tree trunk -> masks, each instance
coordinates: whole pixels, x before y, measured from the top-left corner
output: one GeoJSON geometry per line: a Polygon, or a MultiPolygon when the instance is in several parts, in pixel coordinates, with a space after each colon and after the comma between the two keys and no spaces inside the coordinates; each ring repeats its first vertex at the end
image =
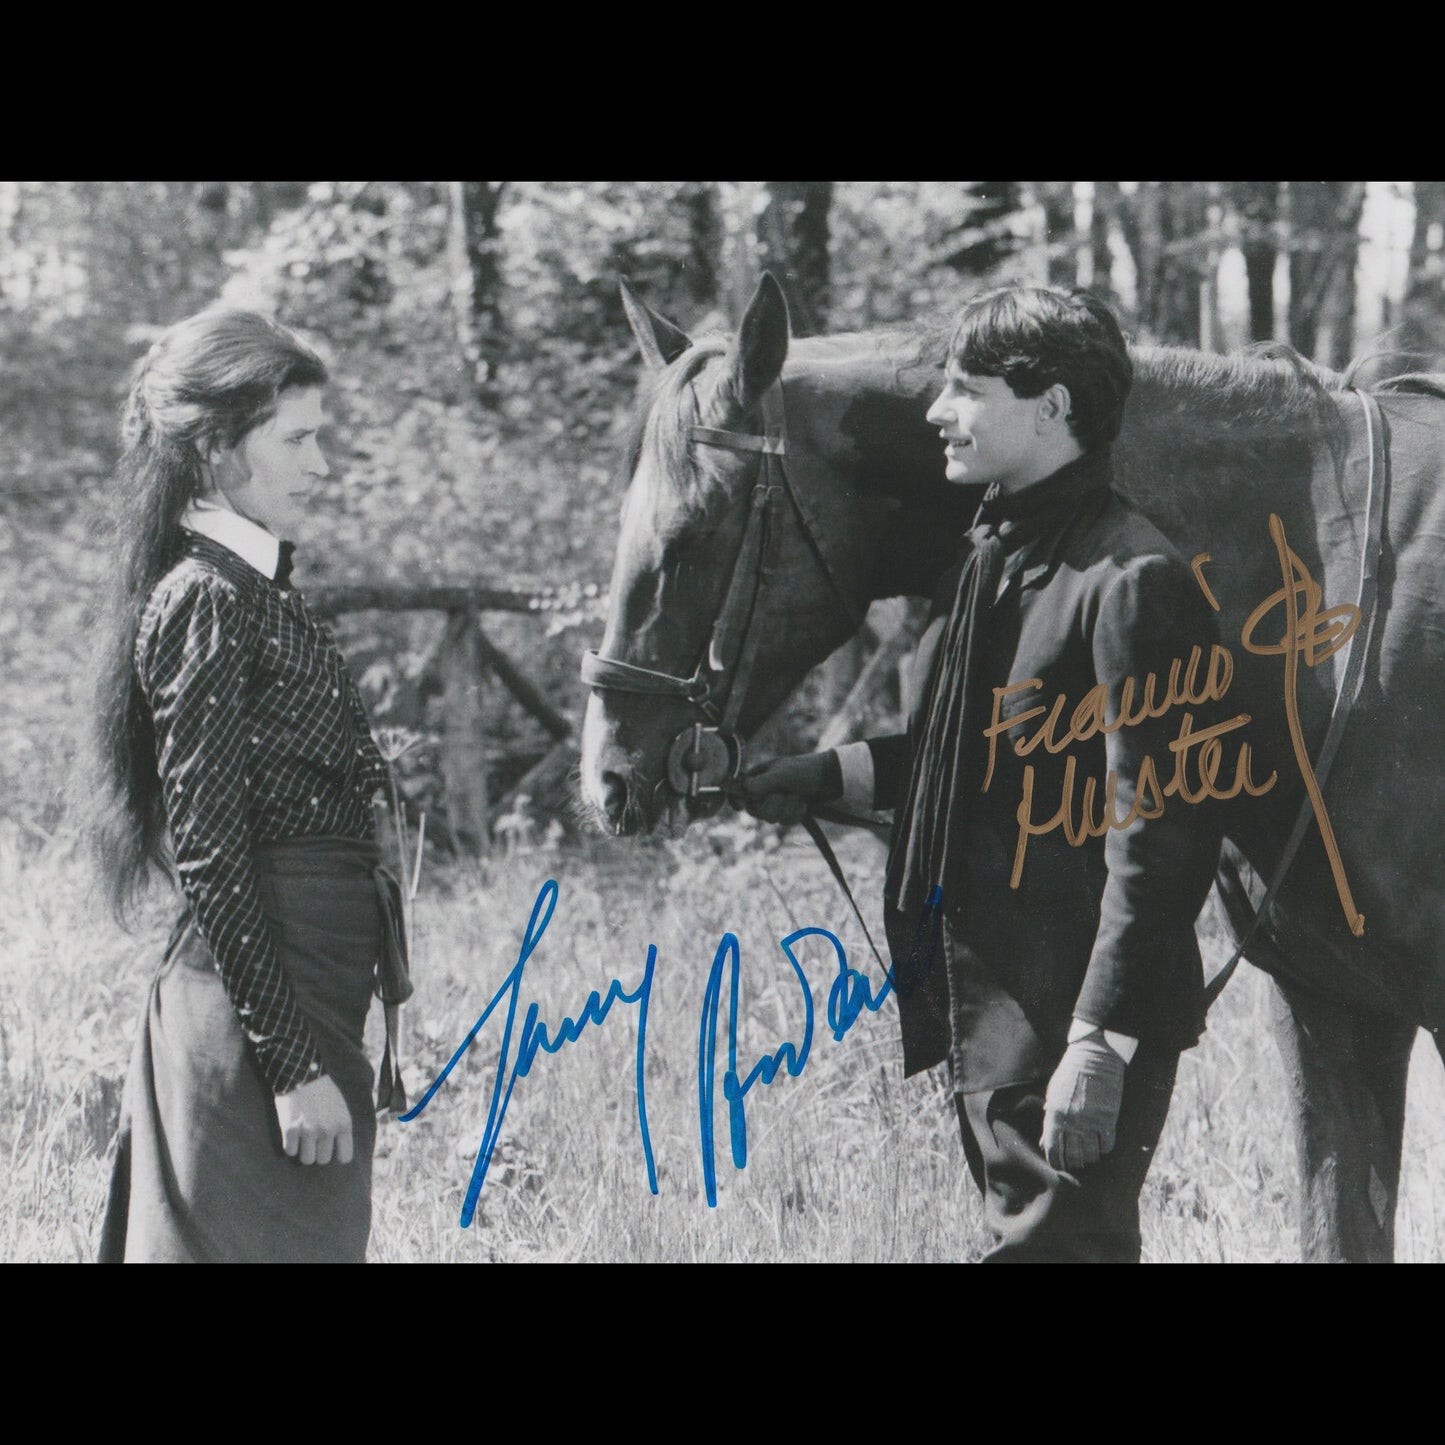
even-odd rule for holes
{"type": "Polygon", "coordinates": [[[782,283],[789,305],[794,336],[818,335],[827,327],[830,300],[829,219],[833,182],[772,182],[764,182],[756,226],[757,250],[760,268],[772,270],[782,283]]]}
{"type": "Polygon", "coordinates": [[[447,618],[443,657],[445,684],[444,712],[445,722],[442,767],[448,821],[454,838],[479,852],[487,849],[489,816],[482,708],[483,663],[477,618],[473,611],[457,611],[447,618]]]}
{"type": "Polygon", "coordinates": [[[1095,181],[1093,206],[1090,223],[1089,243],[1092,254],[1092,276],[1088,290],[1113,306],[1117,303],[1112,281],[1113,255],[1110,243],[1110,235],[1121,200],[1117,181],[1095,181]]]}
{"type": "Polygon", "coordinates": [[[19,243],[19,231],[23,202],[22,183],[15,181],[0,181],[0,299],[5,296],[7,267],[4,259],[17,254],[19,243]]]}
{"type": "Polygon", "coordinates": [[[267,231],[277,216],[304,204],[309,184],[304,181],[259,181],[252,183],[249,189],[249,197],[256,225],[263,232],[267,231]]]}
{"type": "Polygon", "coordinates": [[[1223,188],[1219,182],[1209,182],[1204,185],[1204,233],[1198,257],[1199,275],[1198,288],[1199,342],[1201,349],[1208,351],[1221,351],[1227,349],[1224,342],[1220,312],[1218,282],[1221,258],[1220,244],[1224,219],[1223,188]]]}
{"type": "Polygon", "coordinates": [[[1019,250],[1018,238],[1012,232],[1012,217],[1023,207],[1023,182],[965,182],[963,189],[961,220],[944,239],[935,261],[970,277],[986,276],[1019,250]]]}
{"type": "Polygon", "coordinates": [[[1134,256],[1137,276],[1139,325],[1150,340],[1194,346],[1200,345],[1201,289],[1207,245],[1208,222],[1203,187],[1197,182],[1143,182],[1136,195],[1131,215],[1120,209],[1121,224],[1134,256]]]}
{"type": "Polygon", "coordinates": [[[501,351],[500,286],[497,214],[505,182],[457,181],[450,183],[451,219],[449,241],[454,318],[459,347],[482,404],[491,405],[496,400],[497,374],[501,351]]]}
{"type": "Polygon", "coordinates": [[[1289,342],[1301,352],[1312,357],[1317,343],[1318,319],[1318,298],[1314,295],[1329,218],[1333,211],[1333,200],[1329,182],[1288,182],[1290,229],[1290,256],[1289,265],[1290,293],[1288,315],[1289,342]]]}
{"type": "Polygon", "coordinates": [[[1246,268],[1250,340],[1257,342],[1268,341],[1274,336],[1274,276],[1277,254],[1277,230],[1279,218],[1279,183],[1274,181],[1235,182],[1230,188],[1230,196],[1239,216],[1241,228],[1241,247],[1246,268]]]}
{"type": "Polygon", "coordinates": [[[1415,216],[1409,254],[1409,273],[1406,292],[1406,301],[1427,292],[1432,294],[1440,290],[1442,277],[1440,259],[1445,249],[1441,234],[1431,235],[1432,227],[1445,229],[1445,181],[1415,181],[1414,186],[1415,216]]]}
{"type": "Polygon", "coordinates": [[[1358,229],[1364,194],[1364,182],[1310,181],[1289,183],[1291,227],[1289,339],[1300,352],[1313,358],[1320,349],[1320,323],[1330,314],[1330,354],[1347,353],[1352,340],[1354,268],[1358,252],[1358,229]],[[1343,295],[1333,290],[1337,285],[1345,285],[1351,298],[1347,306],[1343,295]]]}
{"type": "Polygon", "coordinates": [[[723,230],[715,184],[711,182],[688,182],[682,190],[682,202],[686,210],[688,223],[688,247],[685,263],[689,298],[700,308],[713,308],[719,304],[719,270],[723,244],[723,230]]]}
{"type": "Polygon", "coordinates": [[[1047,276],[1049,284],[1067,287],[1076,284],[1077,274],[1075,211],[1072,181],[1038,182],[1037,195],[1044,214],[1047,276]]]}
{"type": "Polygon", "coordinates": [[[1203,274],[1203,239],[1207,224],[1203,197],[1198,182],[1171,182],[1164,185],[1161,210],[1163,247],[1161,280],[1156,317],[1156,333],[1165,341],[1192,346],[1201,345],[1200,281],[1203,274]]]}
{"type": "MultiPolygon", "coordinates": [[[[1362,204],[1357,203],[1346,223],[1347,228],[1340,244],[1338,258],[1323,310],[1329,333],[1324,359],[1329,366],[1337,370],[1343,370],[1350,365],[1354,355],[1358,282],[1359,232],[1362,204]]],[[[1361,187],[1360,202],[1364,198],[1361,187]]]]}
{"type": "Polygon", "coordinates": [[[1401,326],[1398,348],[1435,354],[1445,345],[1445,329],[1441,325],[1442,303],[1445,299],[1445,229],[1445,181],[1415,181],[1414,186],[1415,215],[1409,257],[1409,272],[1403,300],[1390,323],[1401,326]]]}
{"type": "Polygon", "coordinates": [[[224,241],[227,232],[230,203],[230,184],[224,181],[201,182],[196,189],[195,210],[199,224],[196,229],[198,241],[209,249],[219,251],[224,241]]]}
{"type": "Polygon", "coordinates": [[[1140,328],[1148,333],[1150,339],[1159,339],[1155,326],[1163,267],[1163,227],[1161,182],[1142,182],[1136,193],[1125,230],[1134,256],[1137,282],[1137,309],[1140,328]]]}

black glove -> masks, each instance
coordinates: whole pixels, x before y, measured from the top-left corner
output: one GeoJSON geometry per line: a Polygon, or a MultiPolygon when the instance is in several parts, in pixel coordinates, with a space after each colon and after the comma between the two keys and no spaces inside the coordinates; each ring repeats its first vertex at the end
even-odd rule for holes
{"type": "Polygon", "coordinates": [[[1107,1044],[1101,1030],[1070,1044],[1048,1083],[1041,1146],[1051,1166],[1063,1172],[1093,1165],[1114,1149],[1126,1067],[1124,1059],[1107,1044]]]}
{"type": "Polygon", "coordinates": [[[740,779],[743,805],[747,811],[765,821],[786,824],[797,823],[811,807],[837,800],[842,795],[843,785],[841,766],[836,751],[830,749],[822,752],[776,759],[751,769],[740,779]]]}

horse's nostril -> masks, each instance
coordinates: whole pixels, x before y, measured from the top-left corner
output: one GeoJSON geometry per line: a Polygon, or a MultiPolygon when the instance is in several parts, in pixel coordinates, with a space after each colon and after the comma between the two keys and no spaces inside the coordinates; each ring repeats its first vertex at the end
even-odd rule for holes
{"type": "Polygon", "coordinates": [[[609,821],[615,824],[619,822],[626,808],[628,797],[627,783],[619,773],[605,770],[602,775],[602,801],[603,809],[609,821]]]}

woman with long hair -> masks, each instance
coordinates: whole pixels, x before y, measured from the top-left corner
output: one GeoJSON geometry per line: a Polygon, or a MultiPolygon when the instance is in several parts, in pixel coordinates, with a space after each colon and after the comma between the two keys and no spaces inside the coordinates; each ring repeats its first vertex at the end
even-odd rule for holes
{"type": "MultiPolygon", "coordinates": [[[[318,355],[290,331],[252,312],[212,309],[168,328],[137,367],[125,407],[116,491],[115,580],[95,715],[94,840],[110,904],[122,921],[155,867],[172,875],[185,900],[149,995],[131,1063],[100,1252],[102,1261],[364,1261],[369,1230],[374,1076],[361,1039],[373,989],[393,1005],[408,993],[396,881],[380,866],[371,798],[387,776],[354,684],[334,643],[289,584],[291,543],[280,540],[306,523],[329,467],[319,442],[327,369],[318,355]]],[[[390,1029],[378,1107],[401,1102],[390,1029]]]]}

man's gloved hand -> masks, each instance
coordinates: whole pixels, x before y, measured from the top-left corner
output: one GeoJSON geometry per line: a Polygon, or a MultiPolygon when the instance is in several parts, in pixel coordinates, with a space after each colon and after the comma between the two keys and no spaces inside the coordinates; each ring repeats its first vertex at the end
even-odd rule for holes
{"type": "Polygon", "coordinates": [[[1070,1044],[1048,1083],[1041,1146],[1052,1168],[1069,1172],[1093,1164],[1114,1148],[1126,1066],[1124,1059],[1110,1047],[1100,1030],[1070,1044]]]}
{"type": "Polygon", "coordinates": [[[751,814],[767,822],[790,824],[798,822],[811,805],[826,803],[841,797],[843,789],[842,771],[836,752],[830,749],[812,754],[779,758],[750,769],[741,779],[742,806],[751,814]]]}

